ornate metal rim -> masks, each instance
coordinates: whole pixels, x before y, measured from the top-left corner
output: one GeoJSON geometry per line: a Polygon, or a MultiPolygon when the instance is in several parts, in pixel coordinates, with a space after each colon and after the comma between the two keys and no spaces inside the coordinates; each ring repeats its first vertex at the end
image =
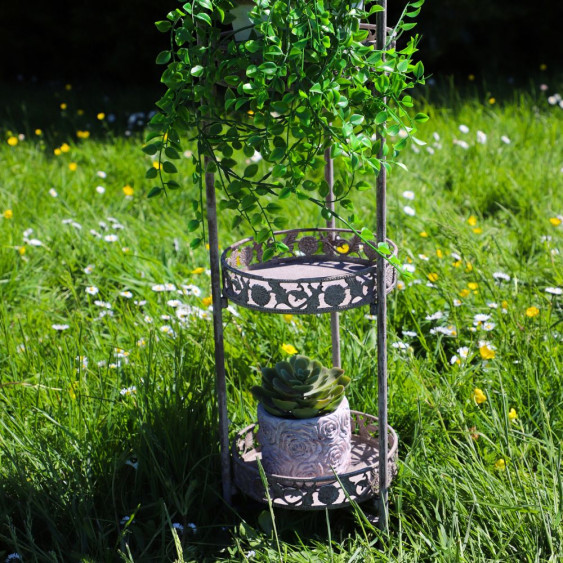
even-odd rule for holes
{"type": "MultiPolygon", "coordinates": [[[[269,495],[275,507],[297,510],[319,510],[327,508],[337,508],[349,505],[351,501],[362,502],[379,494],[379,459],[375,463],[350,470],[337,476],[326,476],[315,478],[298,478],[265,473],[269,486],[269,495]]],[[[232,451],[234,466],[234,482],[241,491],[255,500],[266,503],[267,499],[256,461],[247,461],[242,456],[250,454],[254,458],[260,454],[260,446],[255,441],[256,424],[252,424],[237,433],[232,444],[232,451]]],[[[351,410],[351,417],[353,438],[352,445],[352,454],[363,449],[370,449],[373,456],[378,450],[378,440],[373,434],[377,434],[377,418],[371,415],[351,410]]],[[[394,429],[388,425],[390,447],[387,462],[390,469],[388,487],[397,470],[398,446],[398,438],[394,429]]]]}
{"type": "MultiPolygon", "coordinates": [[[[264,248],[272,244],[272,240],[259,244],[251,237],[239,241],[225,249],[221,257],[223,277],[224,297],[244,307],[261,311],[274,313],[315,314],[340,311],[375,303],[376,293],[377,252],[367,245],[350,229],[306,228],[278,231],[273,234],[289,247],[289,251],[262,263],[264,248]],[[336,275],[284,278],[269,278],[266,272],[258,276],[257,271],[281,265],[297,267],[314,261],[320,265],[325,264],[359,265],[359,269],[343,273],[335,267],[336,275]]],[[[386,262],[386,293],[390,292],[396,284],[396,270],[386,262]]],[[[387,239],[393,255],[397,254],[397,246],[391,240],[387,239]]]]}

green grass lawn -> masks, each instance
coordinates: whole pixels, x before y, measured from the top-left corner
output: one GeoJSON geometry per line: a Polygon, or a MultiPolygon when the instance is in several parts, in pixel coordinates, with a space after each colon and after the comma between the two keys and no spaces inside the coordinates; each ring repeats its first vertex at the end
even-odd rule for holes
{"type": "MultiPolygon", "coordinates": [[[[276,511],[273,523],[266,508],[239,499],[232,509],[221,498],[208,260],[204,250],[191,251],[186,225],[191,206],[191,187],[151,201],[145,197],[153,184],[143,178],[151,159],[140,151],[141,135],[113,134],[106,107],[77,115],[78,102],[69,101],[59,123],[39,133],[31,119],[0,134],[0,561],[50,561],[454,561],[558,561],[563,551],[563,422],[562,327],[563,110],[542,95],[516,95],[509,100],[459,99],[452,90],[446,100],[420,107],[431,116],[418,135],[428,144],[407,149],[403,158],[410,171],[395,170],[389,177],[388,234],[399,246],[401,258],[414,275],[414,282],[401,282],[389,299],[389,422],[399,433],[399,473],[390,492],[390,534],[385,538],[361,515],[373,507],[308,514],[276,511]],[[93,131],[89,138],[78,138],[75,131],[93,131]]],[[[256,405],[248,389],[259,379],[258,366],[284,358],[283,343],[330,363],[330,329],[327,318],[269,316],[235,308],[225,313],[229,406],[232,433],[254,421],[256,405]]],[[[374,324],[364,309],[342,313],[343,366],[352,379],[348,393],[352,409],[377,414],[374,324]]],[[[323,226],[319,212],[302,210],[291,203],[286,207],[291,226],[323,226]]],[[[375,225],[375,190],[360,194],[366,223],[375,225]]],[[[221,217],[220,236],[223,247],[249,234],[231,231],[229,217],[221,217]]],[[[56,106],[70,98],[63,90],[44,104],[56,106]]],[[[188,178],[191,168],[187,158],[182,172],[188,178]]]]}

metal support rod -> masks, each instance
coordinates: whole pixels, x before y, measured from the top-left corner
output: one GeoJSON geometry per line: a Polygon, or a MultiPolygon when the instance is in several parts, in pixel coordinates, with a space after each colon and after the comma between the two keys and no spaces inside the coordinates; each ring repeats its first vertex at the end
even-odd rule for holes
{"type": "MultiPolygon", "coordinates": [[[[387,312],[385,268],[386,262],[382,255],[378,255],[377,260],[377,369],[378,391],[379,475],[380,492],[379,497],[379,528],[386,533],[388,529],[388,490],[387,486],[388,474],[388,410],[387,359],[387,312]]],[[[377,242],[385,242],[386,238],[386,170],[382,163],[377,179],[377,242]]],[[[376,48],[384,51],[386,43],[387,13],[387,0],[378,0],[383,10],[377,13],[376,26],[376,48]]],[[[385,159],[383,149],[385,140],[379,133],[378,135],[381,145],[378,157],[381,161],[385,159]]]]}
{"type": "MultiPolygon", "coordinates": [[[[332,363],[334,367],[341,367],[340,329],[339,316],[338,312],[331,312],[331,334],[332,356],[332,363]]],[[[327,207],[330,211],[334,211],[334,193],[333,189],[334,181],[334,173],[333,160],[331,157],[331,150],[329,146],[325,151],[324,155],[325,161],[325,179],[329,186],[329,192],[326,199],[327,207]]],[[[333,215],[327,220],[326,224],[328,228],[335,229],[335,219],[333,215]]]]}
{"type": "MultiPolygon", "coordinates": [[[[222,300],[217,221],[215,185],[214,184],[214,173],[205,172],[205,179],[208,235],[213,307],[213,315],[216,385],[218,401],[222,485],[223,497],[227,504],[231,505],[231,474],[229,445],[227,399],[225,365],[224,341],[222,315],[222,300]]],[[[206,155],[204,161],[206,169],[209,159],[206,155]]]]}

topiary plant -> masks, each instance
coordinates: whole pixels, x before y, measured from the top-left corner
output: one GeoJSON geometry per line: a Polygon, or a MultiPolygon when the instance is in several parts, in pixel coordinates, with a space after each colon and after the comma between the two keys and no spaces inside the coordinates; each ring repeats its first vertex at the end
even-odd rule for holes
{"type": "Polygon", "coordinates": [[[274,416],[301,419],[317,417],[335,411],[344,397],[344,392],[351,379],[339,368],[327,368],[318,361],[301,355],[295,355],[290,360],[277,363],[274,368],[268,367],[262,368],[262,386],[254,386],[251,391],[256,399],[261,402],[265,410],[274,416]]]}

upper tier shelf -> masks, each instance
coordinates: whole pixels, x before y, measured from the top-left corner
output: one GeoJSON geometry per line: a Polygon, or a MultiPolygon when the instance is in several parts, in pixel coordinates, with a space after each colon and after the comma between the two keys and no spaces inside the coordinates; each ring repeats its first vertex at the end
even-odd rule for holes
{"type": "MultiPolygon", "coordinates": [[[[259,244],[252,238],[244,239],[227,248],[221,256],[224,297],[236,304],[249,308],[266,312],[285,314],[314,314],[334,312],[376,303],[376,262],[377,252],[363,242],[353,231],[345,229],[311,228],[274,232],[277,241],[283,242],[290,250],[267,261],[262,261],[264,251],[271,241],[259,244]]],[[[386,292],[390,292],[396,284],[396,270],[387,262],[385,268],[386,292]]],[[[389,246],[397,253],[396,245],[388,240],[389,246]]]]}

